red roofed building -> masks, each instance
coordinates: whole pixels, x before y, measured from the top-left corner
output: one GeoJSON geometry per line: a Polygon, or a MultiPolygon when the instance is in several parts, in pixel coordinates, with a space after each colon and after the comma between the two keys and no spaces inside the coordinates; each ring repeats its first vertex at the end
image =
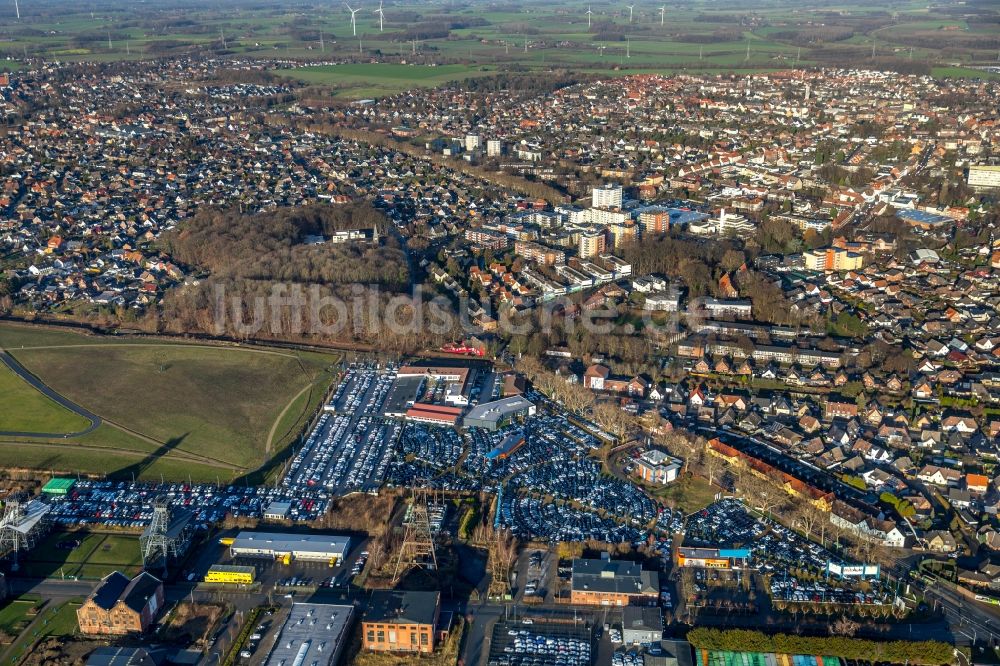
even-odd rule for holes
{"type": "Polygon", "coordinates": [[[415,403],[406,413],[407,419],[419,422],[440,425],[455,426],[462,411],[461,408],[423,403],[415,403]]]}

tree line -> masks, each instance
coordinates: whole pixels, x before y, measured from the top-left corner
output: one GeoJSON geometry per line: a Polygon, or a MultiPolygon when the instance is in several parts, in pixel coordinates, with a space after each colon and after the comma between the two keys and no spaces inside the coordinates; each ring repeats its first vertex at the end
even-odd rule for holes
{"type": "Polygon", "coordinates": [[[759,631],[735,629],[727,630],[708,628],[696,628],[688,632],[687,638],[695,648],[708,650],[832,656],[862,661],[867,663],[884,662],[899,664],[905,663],[926,666],[937,666],[953,663],[953,647],[940,641],[898,641],[884,642],[839,636],[821,637],[798,636],[783,634],[768,635],[759,631]]]}

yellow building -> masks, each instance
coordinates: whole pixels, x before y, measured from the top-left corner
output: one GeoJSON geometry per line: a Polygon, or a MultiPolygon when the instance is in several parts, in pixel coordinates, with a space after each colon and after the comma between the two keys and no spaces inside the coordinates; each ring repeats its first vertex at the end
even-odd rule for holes
{"type": "Polygon", "coordinates": [[[255,579],[255,567],[247,566],[221,565],[214,565],[208,571],[204,579],[205,583],[242,584],[252,584],[255,579]]]}
{"type": "Polygon", "coordinates": [[[585,233],[580,236],[578,254],[580,259],[587,259],[596,257],[606,251],[606,237],[604,231],[593,231],[585,233]]]}
{"type": "Polygon", "coordinates": [[[862,269],[865,256],[838,248],[829,247],[811,250],[803,253],[803,261],[806,269],[814,271],[845,271],[862,269]]]}

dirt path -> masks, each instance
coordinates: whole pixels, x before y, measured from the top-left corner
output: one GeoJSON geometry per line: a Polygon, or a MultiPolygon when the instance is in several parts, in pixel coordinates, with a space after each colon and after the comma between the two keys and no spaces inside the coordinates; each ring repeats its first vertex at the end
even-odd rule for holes
{"type": "Polygon", "coordinates": [[[267,437],[265,449],[265,454],[270,455],[272,451],[274,437],[277,429],[287,412],[302,395],[313,388],[313,384],[310,383],[297,393],[286,405],[274,421],[267,437]]]}
{"type": "Polygon", "coordinates": [[[25,351],[59,349],[114,347],[126,349],[130,347],[147,347],[188,348],[234,351],[280,356],[288,358],[297,359],[298,355],[291,353],[250,347],[181,343],[114,342],[116,343],[102,343],[58,345],[19,346],[13,351],[25,351]]]}
{"type": "MultiPolygon", "coordinates": [[[[5,440],[0,442],[0,447],[7,445],[15,444],[20,447],[43,448],[48,448],[63,452],[81,450],[145,458],[150,456],[149,452],[138,451],[113,447],[104,447],[80,444],[63,444],[47,442],[5,440]]],[[[197,458],[185,453],[171,452],[157,457],[178,459],[207,466],[234,471],[239,471],[243,469],[223,462],[197,458]]]]}

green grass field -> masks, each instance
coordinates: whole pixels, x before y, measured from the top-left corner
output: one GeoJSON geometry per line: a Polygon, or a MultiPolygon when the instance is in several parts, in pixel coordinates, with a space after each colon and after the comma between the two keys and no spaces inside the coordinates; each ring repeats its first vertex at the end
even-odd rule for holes
{"type": "Polygon", "coordinates": [[[450,81],[491,74],[495,69],[490,67],[474,67],[463,65],[445,65],[439,66],[368,63],[303,67],[291,70],[279,70],[281,74],[312,84],[336,87],[339,94],[356,97],[394,94],[415,87],[433,87],[450,81]]]}
{"type": "Polygon", "coordinates": [[[138,536],[128,535],[81,532],[77,533],[55,532],[45,538],[22,563],[23,575],[35,578],[76,578],[97,580],[116,570],[129,575],[136,575],[142,567],[138,536]],[[81,545],[71,550],[59,548],[59,543],[70,540],[79,540],[81,545]]]}
{"type": "Polygon", "coordinates": [[[0,631],[15,636],[20,633],[30,620],[28,612],[37,601],[33,599],[23,599],[19,598],[11,601],[5,606],[0,609],[0,631]]]}
{"type": "Polygon", "coordinates": [[[82,431],[87,427],[88,421],[57,404],[39,392],[12,372],[6,365],[0,364],[0,393],[3,397],[3,410],[0,410],[0,431],[11,431],[57,433],[69,433],[82,431]]]}
{"type": "Polygon", "coordinates": [[[1000,79],[1000,74],[997,74],[976,69],[963,67],[933,67],[932,72],[933,76],[941,78],[970,78],[991,79],[1000,79]]]}
{"type": "MultiPolygon", "coordinates": [[[[82,437],[50,441],[21,439],[15,443],[0,441],[0,465],[115,475],[122,478],[169,478],[178,480],[227,481],[260,466],[291,443],[317,406],[333,378],[329,371],[338,358],[334,355],[243,347],[174,344],[138,339],[99,338],[68,332],[0,324],[0,344],[54,390],[106,419],[98,430],[82,437]]],[[[30,424],[45,432],[46,414],[41,412],[30,424]]]]}
{"type": "Polygon", "coordinates": [[[78,600],[71,600],[61,604],[52,603],[44,608],[27,628],[19,634],[16,640],[3,653],[3,659],[0,663],[13,665],[20,663],[28,654],[30,650],[37,642],[50,637],[72,636],[76,633],[78,626],[76,612],[82,602],[78,600]]]}
{"type": "Polygon", "coordinates": [[[701,510],[713,502],[719,489],[709,484],[704,478],[688,475],[683,477],[676,482],[666,486],[653,494],[668,504],[676,507],[686,514],[701,510]]]}

